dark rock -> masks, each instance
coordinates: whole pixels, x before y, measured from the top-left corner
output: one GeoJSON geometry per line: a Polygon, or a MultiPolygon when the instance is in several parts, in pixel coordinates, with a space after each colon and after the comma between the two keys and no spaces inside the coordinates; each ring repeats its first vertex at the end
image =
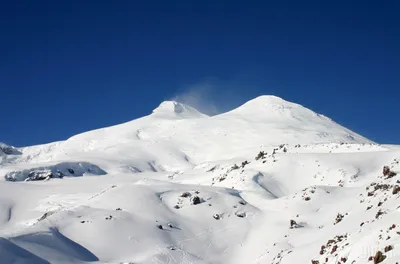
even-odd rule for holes
{"type": "Polygon", "coordinates": [[[338,246],[336,245],[335,244],[332,248],[331,253],[332,254],[337,251],[338,246]]]}
{"type": "Polygon", "coordinates": [[[391,169],[387,166],[384,166],[383,169],[382,174],[383,172],[383,176],[387,176],[389,174],[390,170],[391,169]]]}
{"type": "Polygon", "coordinates": [[[218,220],[222,217],[218,214],[214,214],[213,217],[214,219],[218,220]]]}
{"type": "Polygon", "coordinates": [[[161,225],[157,225],[157,228],[161,230],[163,230],[163,226],[161,225]]]}
{"type": "Polygon", "coordinates": [[[64,176],[64,174],[59,170],[57,170],[56,174],[58,178],[63,178],[64,176]]]}
{"type": "Polygon", "coordinates": [[[201,201],[200,197],[196,196],[194,196],[191,201],[193,205],[196,205],[201,203],[201,201]]]}
{"type": "Polygon", "coordinates": [[[374,260],[374,264],[377,264],[383,262],[386,258],[385,254],[384,256],[383,253],[380,251],[378,251],[373,259],[374,260]]]}
{"type": "Polygon", "coordinates": [[[298,226],[297,222],[294,220],[290,220],[290,228],[297,228],[298,226]]]}
{"type": "Polygon", "coordinates": [[[260,151],[258,155],[256,156],[255,160],[264,159],[266,154],[266,153],[263,152],[265,151],[260,151]]]}
{"type": "Polygon", "coordinates": [[[384,250],[385,253],[390,251],[393,250],[393,246],[391,245],[389,245],[385,247],[384,250]]]}
{"type": "Polygon", "coordinates": [[[339,213],[338,213],[336,217],[335,224],[339,223],[340,222],[341,222],[344,217],[344,215],[343,215],[339,213]]]}
{"type": "Polygon", "coordinates": [[[28,176],[25,180],[26,181],[37,181],[44,180],[48,179],[53,178],[53,172],[52,174],[51,170],[34,170],[29,173],[28,176]]]}
{"type": "Polygon", "coordinates": [[[395,185],[393,188],[392,194],[394,195],[398,193],[399,193],[400,189],[400,186],[399,185],[395,185]]]}
{"type": "Polygon", "coordinates": [[[242,213],[237,212],[236,215],[238,217],[242,218],[246,217],[246,213],[244,212],[240,212],[242,213]]]}
{"type": "Polygon", "coordinates": [[[379,210],[376,215],[375,218],[378,219],[379,217],[380,216],[384,214],[381,210],[379,210]]]}
{"type": "Polygon", "coordinates": [[[185,192],[181,194],[181,197],[186,198],[191,196],[192,195],[188,192],[185,192]]]}
{"type": "Polygon", "coordinates": [[[250,163],[246,160],[247,161],[243,161],[241,165],[242,169],[243,168],[250,163]]]}
{"type": "Polygon", "coordinates": [[[234,164],[231,168],[231,170],[235,170],[239,169],[239,166],[236,164],[234,164]]]}

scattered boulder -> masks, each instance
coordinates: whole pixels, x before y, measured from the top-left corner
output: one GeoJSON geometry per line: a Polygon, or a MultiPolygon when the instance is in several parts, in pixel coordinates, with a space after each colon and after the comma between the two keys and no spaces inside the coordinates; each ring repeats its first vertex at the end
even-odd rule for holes
{"type": "Polygon", "coordinates": [[[239,203],[239,204],[244,205],[246,205],[246,202],[244,200],[240,200],[239,203]]]}
{"type": "Polygon", "coordinates": [[[213,217],[214,219],[218,220],[222,217],[218,214],[214,214],[213,217]]]}
{"type": "Polygon", "coordinates": [[[384,250],[385,253],[390,251],[393,250],[393,246],[391,245],[389,245],[385,247],[384,250]]]}
{"type": "Polygon", "coordinates": [[[384,165],[383,170],[382,172],[384,176],[387,176],[389,174],[390,170],[391,169],[387,166],[385,166],[384,165]]]}
{"type": "Polygon", "coordinates": [[[394,195],[398,193],[399,193],[400,189],[400,186],[399,185],[395,185],[393,188],[392,194],[394,195]]]}
{"type": "Polygon", "coordinates": [[[193,205],[196,205],[201,203],[201,198],[198,196],[194,196],[191,201],[193,205]]]}
{"type": "Polygon", "coordinates": [[[244,212],[239,212],[241,213],[237,212],[235,215],[240,218],[242,218],[246,217],[246,213],[244,212]]]}
{"type": "Polygon", "coordinates": [[[336,224],[340,222],[341,222],[344,217],[344,215],[343,215],[339,213],[338,213],[336,217],[334,225],[335,224],[336,224]]]}
{"type": "Polygon", "coordinates": [[[264,151],[260,151],[256,157],[255,160],[264,159],[266,154],[264,151]]]}
{"type": "Polygon", "coordinates": [[[159,224],[158,226],[157,224],[157,228],[161,230],[163,230],[163,226],[159,224]]]}
{"type": "Polygon", "coordinates": [[[294,220],[290,220],[290,228],[293,229],[291,228],[295,228],[299,227],[296,221],[294,220]]]}
{"type": "Polygon", "coordinates": [[[378,219],[379,217],[380,216],[384,214],[384,211],[383,213],[380,209],[376,214],[375,218],[378,219]]]}
{"type": "Polygon", "coordinates": [[[73,169],[69,168],[68,167],[68,172],[72,174],[76,173],[75,172],[73,169]]]}
{"type": "Polygon", "coordinates": [[[332,254],[336,252],[338,247],[339,246],[335,245],[332,247],[331,254],[332,254]]]}
{"type": "Polygon", "coordinates": [[[378,251],[373,259],[374,263],[375,264],[376,264],[383,262],[386,258],[386,256],[380,251],[378,251]]]}
{"type": "Polygon", "coordinates": [[[182,193],[180,197],[186,198],[191,196],[192,195],[188,192],[183,192],[185,193],[182,193]]]}
{"type": "Polygon", "coordinates": [[[396,173],[390,170],[389,166],[384,166],[383,169],[382,173],[384,174],[382,175],[387,177],[384,179],[388,179],[393,177],[397,175],[396,173]]]}
{"type": "Polygon", "coordinates": [[[231,170],[236,170],[240,168],[237,164],[234,164],[231,168],[231,170]]]}

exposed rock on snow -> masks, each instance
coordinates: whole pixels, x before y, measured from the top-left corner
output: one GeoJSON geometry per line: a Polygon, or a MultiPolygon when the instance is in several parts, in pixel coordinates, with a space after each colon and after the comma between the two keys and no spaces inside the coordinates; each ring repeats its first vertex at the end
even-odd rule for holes
{"type": "Polygon", "coordinates": [[[32,181],[43,180],[53,178],[61,178],[64,176],[72,176],[95,175],[103,175],[107,174],[104,170],[93,164],[86,162],[65,162],[63,163],[58,163],[58,164],[41,167],[26,169],[18,171],[13,171],[7,172],[5,176],[4,176],[7,181],[32,181]]]}
{"type": "Polygon", "coordinates": [[[3,155],[19,155],[22,153],[14,147],[10,146],[0,142],[0,156],[3,155]]]}

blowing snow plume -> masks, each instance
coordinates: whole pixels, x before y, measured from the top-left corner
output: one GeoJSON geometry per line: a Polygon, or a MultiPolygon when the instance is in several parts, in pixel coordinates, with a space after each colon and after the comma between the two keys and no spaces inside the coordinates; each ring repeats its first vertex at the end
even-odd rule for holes
{"type": "Polygon", "coordinates": [[[243,95],[243,93],[238,94],[238,93],[234,91],[242,91],[246,89],[240,89],[236,86],[227,84],[223,84],[213,81],[204,82],[188,86],[188,87],[171,99],[171,100],[179,102],[191,106],[196,109],[203,113],[211,116],[226,112],[238,106],[246,100],[243,95]]]}

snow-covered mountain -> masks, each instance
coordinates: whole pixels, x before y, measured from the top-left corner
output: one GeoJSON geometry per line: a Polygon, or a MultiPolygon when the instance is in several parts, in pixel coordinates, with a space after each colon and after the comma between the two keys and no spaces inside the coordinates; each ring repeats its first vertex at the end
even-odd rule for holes
{"type": "Polygon", "coordinates": [[[235,263],[354,263],[397,263],[400,259],[400,218],[399,213],[400,181],[397,175],[400,158],[400,147],[392,145],[379,145],[300,105],[272,96],[260,96],[229,112],[214,116],[208,116],[187,105],[171,101],[163,102],[147,116],[123,124],[82,133],[66,140],[49,144],[19,148],[0,143],[0,263],[235,263]]]}

